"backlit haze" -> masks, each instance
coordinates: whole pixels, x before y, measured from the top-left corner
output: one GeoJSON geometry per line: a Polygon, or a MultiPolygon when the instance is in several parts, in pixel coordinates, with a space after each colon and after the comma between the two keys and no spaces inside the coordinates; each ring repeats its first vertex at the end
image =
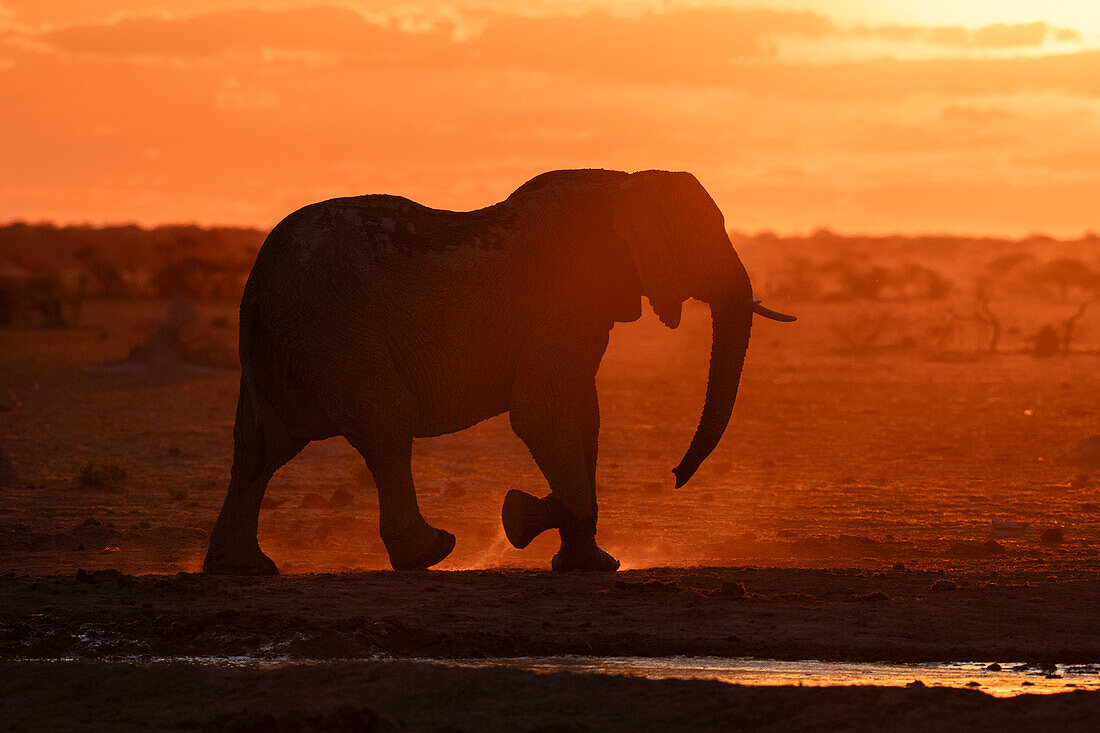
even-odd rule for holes
{"type": "Polygon", "coordinates": [[[377,192],[399,193],[432,206],[465,210],[496,202],[538,171],[569,167],[692,170],[715,196],[732,229],[798,232],[825,225],[845,232],[942,231],[1019,235],[1036,230],[1069,237],[1098,226],[1100,193],[1100,5],[1095,2],[940,1],[872,2],[769,0],[704,4],[681,2],[364,2],[259,0],[0,0],[0,220],[232,224],[268,227],[302,204],[335,196],[377,192]]]}

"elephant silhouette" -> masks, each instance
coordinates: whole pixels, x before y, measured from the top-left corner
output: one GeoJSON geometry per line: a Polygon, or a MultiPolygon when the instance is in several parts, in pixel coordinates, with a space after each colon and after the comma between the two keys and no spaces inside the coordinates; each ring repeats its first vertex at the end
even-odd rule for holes
{"type": "Polygon", "coordinates": [[[435,210],[398,196],[373,195],[335,199],[303,207],[279,223],[266,238],[248,279],[240,307],[241,384],[234,429],[234,455],[227,495],[211,536],[204,572],[273,575],[278,570],[257,544],[260,503],[271,475],[312,441],[343,435],[363,458],[378,487],[380,533],[394,569],[427,568],[442,561],[454,548],[454,535],[427,524],[419,509],[410,465],[413,439],[458,431],[507,411],[515,433],[525,443],[550,486],[545,499],[513,490],[504,499],[501,518],[509,541],[521,549],[542,532],[556,527],[562,543],[551,564],[555,570],[616,570],[619,563],[596,544],[597,506],[595,487],[599,417],[595,377],[614,323],[638,320],[644,295],[663,323],[673,329],[680,323],[682,302],[691,297],[709,304],[714,325],[708,384],[700,422],[684,458],[674,470],[676,486],[685,484],[718,443],[732,414],[754,313],[781,321],[795,320],[754,302],[748,275],[731,244],[718,206],[691,173],[658,171],[563,170],[537,175],[500,203],[468,213],[435,210]]]}

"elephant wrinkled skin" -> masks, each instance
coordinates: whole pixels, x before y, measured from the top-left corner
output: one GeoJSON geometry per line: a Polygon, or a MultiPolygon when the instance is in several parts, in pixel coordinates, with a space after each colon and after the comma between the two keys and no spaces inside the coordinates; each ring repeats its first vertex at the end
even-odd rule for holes
{"type": "Polygon", "coordinates": [[[261,248],[245,288],[240,309],[241,385],[234,430],[235,447],[229,489],[210,541],[204,572],[271,575],[278,571],[256,542],[261,497],[272,474],[311,441],[342,435],[359,451],[377,483],[382,537],[394,569],[426,568],[443,560],[454,549],[454,535],[428,525],[419,510],[411,472],[412,439],[458,431],[505,411],[549,483],[550,493],[543,500],[516,490],[508,493],[501,513],[507,536],[519,548],[551,527],[559,530],[561,544],[553,568],[615,570],[619,563],[596,544],[595,478],[599,421],[595,376],[614,323],[638,320],[643,294],[666,326],[677,327],[683,301],[691,296],[710,304],[714,331],[708,387],[700,425],[675,475],[677,487],[686,482],[717,444],[731,416],[754,313],[789,320],[754,303],[749,279],[727,236],[721,212],[697,180],[685,172],[552,171],[530,180],[503,202],[470,213],[434,210],[397,196],[377,195],[335,199],[307,206],[278,223],[261,248]]]}

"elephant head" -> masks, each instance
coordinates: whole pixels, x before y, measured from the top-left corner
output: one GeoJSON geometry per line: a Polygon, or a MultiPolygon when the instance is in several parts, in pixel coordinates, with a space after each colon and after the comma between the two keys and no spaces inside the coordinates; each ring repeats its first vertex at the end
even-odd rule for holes
{"type": "Polygon", "coordinates": [[[615,236],[625,244],[635,268],[640,289],[662,322],[672,329],[680,325],[682,302],[690,297],[707,303],[711,311],[713,331],[707,391],[700,421],[686,454],[674,470],[677,488],[682,487],[719,443],[732,414],[748,344],[753,312],[778,321],[794,321],[794,317],[773,312],[754,301],[749,276],[730,242],[720,209],[692,174],[645,170],[625,177],[618,182],[612,197],[612,219],[615,236]]]}

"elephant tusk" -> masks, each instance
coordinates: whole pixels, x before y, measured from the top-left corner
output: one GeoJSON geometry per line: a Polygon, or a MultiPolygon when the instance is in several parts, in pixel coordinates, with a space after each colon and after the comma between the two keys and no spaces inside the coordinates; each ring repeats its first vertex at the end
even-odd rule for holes
{"type": "Polygon", "coordinates": [[[781,313],[772,310],[761,305],[760,301],[754,301],[751,308],[754,313],[776,321],[785,322],[793,322],[797,320],[795,316],[781,313]]]}

